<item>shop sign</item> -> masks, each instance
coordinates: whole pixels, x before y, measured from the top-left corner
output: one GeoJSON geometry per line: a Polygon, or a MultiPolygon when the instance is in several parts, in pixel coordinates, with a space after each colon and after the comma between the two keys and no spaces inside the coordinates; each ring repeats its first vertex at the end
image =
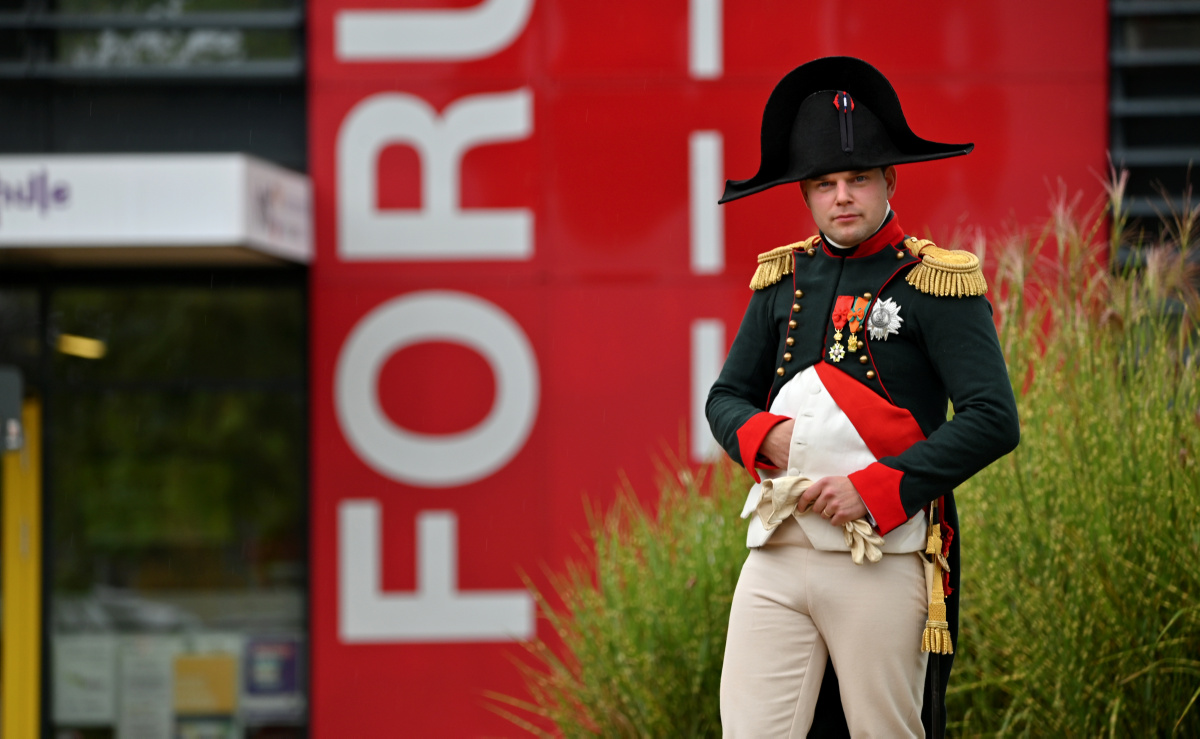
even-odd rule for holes
{"type": "Polygon", "coordinates": [[[5,179],[4,172],[0,170],[0,222],[2,224],[5,212],[20,211],[45,217],[53,210],[60,210],[69,206],[70,188],[69,184],[57,179],[52,182],[47,168],[30,171],[18,178],[5,179]]]}

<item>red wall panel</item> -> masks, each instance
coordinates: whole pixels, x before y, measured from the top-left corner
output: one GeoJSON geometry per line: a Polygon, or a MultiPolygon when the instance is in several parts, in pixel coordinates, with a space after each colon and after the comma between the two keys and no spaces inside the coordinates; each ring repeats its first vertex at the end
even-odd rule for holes
{"type": "Polygon", "coordinates": [[[771,87],[787,70],[827,53],[861,56],[888,73],[919,136],[977,143],[970,157],[901,167],[894,205],[909,232],[946,242],[1039,219],[1058,180],[1098,195],[1106,138],[1106,18],[1103,6],[1061,0],[969,3],[936,1],[900,13],[894,3],[768,0],[753,3],[511,0],[311,0],[309,7],[311,172],[315,191],[317,258],[312,268],[313,728],[315,736],[489,736],[519,733],[486,709],[483,691],[521,692],[510,658],[522,651],[509,626],[541,627],[517,609],[476,633],[453,624],[472,596],[516,598],[525,572],[544,586],[543,570],[579,553],[576,536],[585,525],[584,500],[609,501],[622,473],[650,496],[656,455],[691,450],[684,438],[696,425],[697,377],[719,362],[738,325],[756,253],[809,236],[813,227],[795,188],[785,186],[723,207],[714,233],[720,259],[698,268],[692,192],[699,178],[688,140],[697,131],[715,132],[721,146],[718,177],[747,178],[757,169],[759,116],[771,87]],[[372,9],[444,14],[443,19],[485,18],[486,23],[445,35],[448,44],[485,36],[516,16],[516,29],[493,50],[469,59],[413,52],[403,29],[372,20],[383,40],[344,44],[347,13],[372,9]],[[525,251],[497,255],[506,238],[487,228],[464,241],[434,223],[421,236],[392,222],[438,206],[450,218],[521,211],[530,223],[525,251]],[[707,6],[720,10],[719,73],[691,71],[688,56],[700,43],[688,20],[707,6]],[[509,415],[489,448],[469,441],[503,406],[531,414],[523,427],[509,415]],[[444,464],[419,449],[448,449],[460,441],[472,452],[444,464]],[[451,152],[454,135],[483,136],[507,126],[508,134],[451,152]],[[466,103],[502,99],[474,119],[454,118],[466,103]],[[358,51],[375,42],[394,50],[368,59],[358,51]],[[490,465],[479,461],[498,445],[512,450],[490,465]],[[704,350],[715,326],[719,350],[704,350]],[[437,637],[439,627],[467,634],[437,637]]]}

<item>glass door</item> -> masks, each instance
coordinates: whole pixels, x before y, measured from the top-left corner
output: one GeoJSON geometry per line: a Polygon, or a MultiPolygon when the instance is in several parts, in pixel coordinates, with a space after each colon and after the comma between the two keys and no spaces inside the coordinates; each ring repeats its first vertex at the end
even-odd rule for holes
{"type": "Polygon", "coordinates": [[[51,573],[52,719],[56,738],[81,739],[116,737],[206,739],[302,736],[306,714],[306,454],[305,322],[302,286],[135,285],[58,286],[49,299],[49,324],[57,339],[49,373],[52,397],[47,420],[53,436],[47,485],[53,500],[51,573]]]}
{"type": "MultiPolygon", "coordinates": [[[[303,272],[218,271],[214,272],[92,272],[30,276],[30,288],[0,286],[0,364],[19,367],[26,379],[27,406],[39,412],[44,428],[27,427],[42,443],[43,521],[22,545],[44,555],[43,567],[15,600],[6,585],[2,675],[5,713],[0,737],[52,736],[56,739],[284,739],[307,736],[307,422],[305,285],[303,272]],[[16,600],[40,609],[23,617],[43,634],[16,638],[9,615],[16,600]]],[[[6,573],[15,547],[11,525],[0,533],[6,573]]]]}

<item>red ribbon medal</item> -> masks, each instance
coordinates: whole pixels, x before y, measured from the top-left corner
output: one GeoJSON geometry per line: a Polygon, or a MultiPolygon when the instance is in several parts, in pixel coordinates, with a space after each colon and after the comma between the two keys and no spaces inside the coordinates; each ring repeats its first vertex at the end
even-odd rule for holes
{"type": "Polygon", "coordinates": [[[850,312],[855,300],[854,296],[838,296],[832,314],[832,318],[834,326],[837,331],[835,338],[840,341],[841,338],[840,333],[849,318],[850,312]]]}
{"type": "Polygon", "coordinates": [[[843,337],[842,332],[850,316],[851,311],[855,304],[855,296],[838,296],[835,302],[831,317],[835,328],[834,343],[829,349],[829,357],[834,362],[840,362],[845,355],[845,349],[840,343],[843,337]]]}

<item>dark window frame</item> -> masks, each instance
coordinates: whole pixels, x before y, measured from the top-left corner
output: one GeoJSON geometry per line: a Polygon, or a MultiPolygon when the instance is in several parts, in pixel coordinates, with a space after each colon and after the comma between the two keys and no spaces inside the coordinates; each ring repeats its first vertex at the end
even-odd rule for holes
{"type": "Polygon", "coordinates": [[[0,31],[14,31],[22,33],[26,42],[24,60],[0,62],[0,79],[53,80],[101,80],[197,82],[235,81],[242,82],[271,82],[302,81],[305,74],[305,13],[302,4],[286,11],[202,12],[170,16],[107,13],[101,14],[60,13],[44,8],[42,3],[32,0],[23,11],[0,12],[0,31]],[[144,30],[195,30],[200,29],[267,31],[288,31],[293,35],[294,57],[284,60],[252,60],[191,65],[149,65],[84,68],[53,61],[54,34],[59,31],[144,30]]]}
{"type": "MultiPolygon", "coordinates": [[[[215,288],[258,287],[299,289],[304,322],[308,322],[311,308],[307,267],[289,265],[284,267],[112,268],[0,269],[0,289],[24,289],[36,291],[38,306],[37,328],[42,345],[37,377],[25,384],[36,387],[42,401],[42,554],[40,668],[40,734],[43,739],[53,739],[55,732],[53,721],[52,600],[54,589],[54,536],[47,535],[54,519],[54,470],[53,445],[45,441],[53,437],[54,382],[51,363],[51,302],[54,291],[59,289],[143,287],[215,288]]],[[[303,359],[298,397],[302,405],[300,435],[303,440],[301,465],[302,515],[299,525],[306,539],[306,566],[301,586],[307,629],[311,636],[312,612],[312,550],[310,541],[312,501],[311,464],[311,412],[310,377],[311,335],[306,329],[302,334],[301,355],[303,359]]],[[[302,730],[306,736],[310,733],[312,684],[311,639],[307,639],[303,691],[309,698],[308,718],[302,730]]],[[[277,389],[282,392],[298,392],[291,382],[277,389]]]]}
{"type": "Polygon", "coordinates": [[[1110,98],[1109,102],[1110,152],[1114,166],[1129,170],[1128,215],[1135,219],[1144,219],[1146,227],[1157,228],[1159,219],[1180,211],[1187,204],[1183,197],[1192,180],[1192,164],[1200,165],[1200,89],[1193,81],[1200,77],[1200,39],[1190,46],[1138,48],[1127,41],[1140,31],[1150,31],[1171,23],[1200,24],[1200,0],[1110,0],[1110,98]],[[1162,132],[1171,133],[1164,145],[1162,132]]]}

